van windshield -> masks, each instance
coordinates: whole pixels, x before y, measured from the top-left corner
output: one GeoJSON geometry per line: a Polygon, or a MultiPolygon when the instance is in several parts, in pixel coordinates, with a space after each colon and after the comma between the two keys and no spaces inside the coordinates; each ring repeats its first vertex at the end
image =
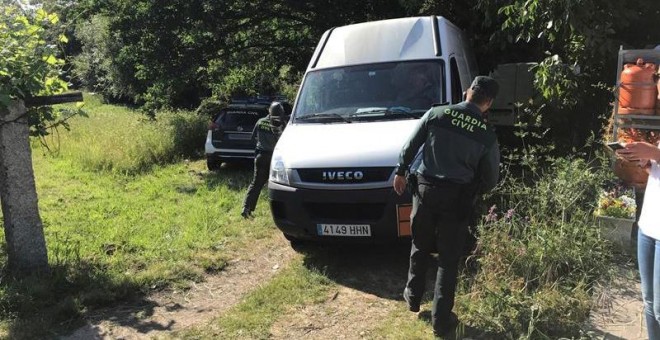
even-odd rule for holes
{"type": "Polygon", "coordinates": [[[352,66],[314,71],[307,73],[294,114],[294,119],[299,122],[347,122],[392,119],[408,119],[421,117],[433,104],[441,102],[444,67],[442,60],[431,61],[410,61],[352,66]]]}

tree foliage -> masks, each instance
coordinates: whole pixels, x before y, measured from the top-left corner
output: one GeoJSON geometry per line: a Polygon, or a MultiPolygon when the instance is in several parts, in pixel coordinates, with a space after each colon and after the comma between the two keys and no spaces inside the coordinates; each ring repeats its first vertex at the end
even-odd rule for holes
{"type": "Polygon", "coordinates": [[[153,0],[111,0],[86,2],[77,9],[80,15],[68,15],[77,18],[76,34],[84,44],[74,64],[99,65],[98,71],[88,68],[77,74],[83,76],[86,85],[96,87],[107,97],[145,105],[149,112],[164,106],[195,107],[203,97],[211,96],[227,98],[235,94],[243,94],[283,92],[295,93],[291,86],[299,81],[320,35],[328,28],[353,22],[396,16],[401,11],[398,2],[393,0],[384,1],[262,1],[248,2],[232,0],[220,2],[208,0],[170,1],[165,5],[153,0]],[[104,39],[94,38],[94,30],[110,38],[104,39]],[[107,25],[96,16],[105,18],[107,25]]]}
{"type": "Polygon", "coordinates": [[[164,5],[156,0],[85,0],[66,10],[66,17],[76,21],[76,38],[70,45],[81,45],[74,62],[77,72],[86,85],[101,92],[109,99],[117,99],[138,104],[152,112],[161,107],[196,107],[204,97],[228,98],[236,94],[270,94],[277,92],[292,96],[322,32],[332,27],[364,21],[416,15],[443,15],[466,31],[472,41],[482,74],[487,74],[499,63],[536,62],[536,86],[544,99],[534,106],[548,110],[545,119],[550,126],[570,126],[555,133],[569,144],[577,145],[602,125],[599,116],[607,111],[611,100],[617,51],[620,45],[637,48],[660,43],[660,24],[654,20],[660,13],[660,1],[645,0],[629,3],[613,0],[505,0],[497,1],[475,0],[408,0],[360,1],[338,0],[307,1],[299,0],[213,1],[209,0],[169,1],[164,5]]]}
{"type": "Polygon", "coordinates": [[[486,21],[494,25],[488,44],[491,51],[500,57],[516,59],[521,55],[539,63],[535,70],[535,86],[544,99],[542,104],[547,108],[544,119],[548,125],[554,128],[553,133],[557,142],[566,146],[565,150],[571,150],[570,146],[578,146],[601,129],[603,122],[601,118],[611,111],[610,105],[614,100],[614,81],[619,47],[639,49],[660,44],[660,22],[654,19],[660,14],[660,2],[652,0],[642,0],[630,3],[614,0],[511,0],[494,2],[479,0],[478,5],[484,11],[486,21]],[[507,51],[516,51],[516,56],[510,55],[507,51]]]}
{"type": "MultiPolygon", "coordinates": [[[[61,46],[69,42],[62,29],[63,25],[60,21],[57,14],[48,12],[40,7],[29,6],[3,0],[0,9],[0,68],[0,106],[7,108],[13,100],[25,100],[35,96],[44,96],[60,93],[67,90],[68,85],[62,78],[62,70],[65,62],[61,56],[61,46]]],[[[58,110],[46,106],[29,109],[27,113],[31,135],[48,135],[48,128],[58,125],[66,125],[66,119],[74,114],[81,113],[77,110],[58,110]]]]}

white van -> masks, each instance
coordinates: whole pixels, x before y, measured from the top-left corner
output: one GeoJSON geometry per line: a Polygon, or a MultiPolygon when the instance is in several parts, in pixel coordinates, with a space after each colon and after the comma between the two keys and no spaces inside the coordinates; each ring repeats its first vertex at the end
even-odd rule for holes
{"type": "Polygon", "coordinates": [[[393,173],[402,147],[423,114],[435,103],[459,103],[476,74],[476,63],[464,33],[443,17],[430,16],[395,19],[363,23],[334,28],[324,33],[311,59],[296,99],[291,119],[274,151],[268,187],[272,215],[277,226],[289,240],[323,240],[372,242],[376,241],[387,242],[410,235],[411,196],[398,196],[392,189],[393,173]]]}

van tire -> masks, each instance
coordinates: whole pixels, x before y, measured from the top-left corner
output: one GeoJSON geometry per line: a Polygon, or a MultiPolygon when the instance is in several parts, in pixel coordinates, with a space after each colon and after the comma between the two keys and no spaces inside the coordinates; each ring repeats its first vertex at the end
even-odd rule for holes
{"type": "Polygon", "coordinates": [[[295,250],[299,249],[299,248],[305,244],[305,241],[292,236],[291,235],[283,234],[284,236],[289,242],[292,248],[295,250]]]}
{"type": "Polygon", "coordinates": [[[218,158],[207,158],[207,166],[208,170],[213,172],[218,171],[220,170],[222,162],[222,160],[218,158]]]}

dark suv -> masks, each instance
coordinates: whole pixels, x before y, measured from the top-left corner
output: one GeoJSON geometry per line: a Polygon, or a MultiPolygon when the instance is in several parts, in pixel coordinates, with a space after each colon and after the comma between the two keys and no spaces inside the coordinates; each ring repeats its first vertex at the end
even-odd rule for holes
{"type": "Polygon", "coordinates": [[[273,100],[277,100],[279,98],[265,97],[256,97],[254,98],[232,100],[230,104],[212,117],[207,135],[205,146],[205,151],[208,169],[212,171],[218,170],[222,162],[237,160],[245,160],[253,159],[255,154],[255,142],[252,138],[252,132],[257,120],[267,115],[269,106],[273,100]]]}

